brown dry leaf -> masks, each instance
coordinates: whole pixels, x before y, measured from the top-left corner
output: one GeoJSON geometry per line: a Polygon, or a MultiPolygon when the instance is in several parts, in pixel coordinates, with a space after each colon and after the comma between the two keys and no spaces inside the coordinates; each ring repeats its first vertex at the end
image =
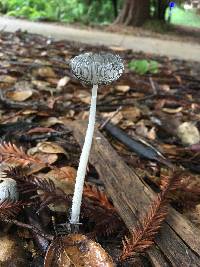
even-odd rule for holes
{"type": "Polygon", "coordinates": [[[114,267],[114,264],[111,258],[101,246],[97,243],[89,239],[85,236],[80,234],[71,234],[64,237],[57,237],[50,245],[46,253],[44,267],[102,267],[114,267]]]}
{"type": "Polygon", "coordinates": [[[87,91],[83,90],[79,90],[75,93],[75,97],[80,99],[80,101],[85,102],[83,103],[89,104],[91,99],[91,93],[87,91]]]}
{"type": "Polygon", "coordinates": [[[39,76],[43,78],[55,78],[57,77],[54,71],[51,67],[41,67],[41,68],[33,70],[33,75],[35,76],[39,76]]]}
{"type": "Polygon", "coordinates": [[[148,139],[153,140],[157,139],[156,138],[156,129],[157,128],[153,127],[148,131],[147,135],[148,139]]]}
{"type": "Polygon", "coordinates": [[[76,169],[72,167],[68,166],[67,166],[65,167],[64,167],[52,170],[45,174],[45,176],[43,173],[43,178],[50,179],[55,183],[56,187],[62,188],[62,189],[66,194],[70,194],[73,192],[76,175],[76,169]]]}
{"type": "Polygon", "coordinates": [[[108,113],[103,113],[103,117],[106,118],[111,118],[111,120],[110,121],[115,125],[119,123],[123,118],[121,111],[120,113],[119,111],[116,115],[115,112],[110,112],[108,113]],[[114,117],[111,116],[115,115],[114,116],[114,117]]]}
{"type": "Polygon", "coordinates": [[[0,265],[1,267],[5,266],[25,267],[29,265],[26,256],[22,243],[19,239],[12,234],[12,236],[8,235],[1,236],[0,239],[0,248],[1,246],[0,253],[0,265]]]}
{"type": "Polygon", "coordinates": [[[128,92],[130,90],[130,86],[128,85],[119,85],[115,86],[116,90],[122,92],[128,92]]]}
{"type": "MultiPolygon", "coordinates": [[[[66,167],[58,168],[50,171],[46,174],[42,173],[37,175],[39,178],[41,175],[41,179],[48,179],[52,180],[57,188],[61,188],[66,194],[73,194],[75,181],[76,175],[76,170],[72,167],[68,166],[66,167]]],[[[56,202],[49,205],[48,206],[50,209],[51,210],[55,212],[66,212],[69,207],[67,202],[63,202],[59,203],[60,202],[56,202]]]]}
{"type": "Polygon", "coordinates": [[[27,134],[44,133],[53,132],[55,132],[57,131],[51,128],[45,127],[36,127],[34,128],[30,129],[32,130],[27,131],[27,134]]]}
{"type": "Polygon", "coordinates": [[[50,84],[48,82],[44,81],[36,80],[32,80],[31,83],[39,90],[50,91],[50,89],[53,89],[51,88],[50,88],[50,84]]]}
{"type": "Polygon", "coordinates": [[[8,75],[0,75],[0,82],[3,83],[11,83],[11,84],[15,83],[17,79],[8,75]]]}
{"type": "Polygon", "coordinates": [[[175,114],[182,111],[183,109],[183,107],[178,107],[176,108],[163,108],[162,111],[163,111],[170,114],[175,114]]]}
{"type": "Polygon", "coordinates": [[[38,151],[45,153],[54,154],[64,154],[68,159],[68,154],[64,149],[63,147],[58,144],[54,142],[41,142],[37,144],[37,147],[38,151]]]}
{"type": "Polygon", "coordinates": [[[164,85],[160,85],[160,90],[164,92],[169,92],[170,90],[170,86],[167,84],[162,84],[164,85]]]}
{"type": "Polygon", "coordinates": [[[47,163],[49,165],[50,165],[57,161],[58,157],[57,154],[48,154],[40,152],[35,152],[37,151],[37,147],[36,149],[35,147],[28,150],[27,154],[32,155],[33,155],[42,162],[44,162],[44,164],[31,164],[31,166],[29,168],[28,174],[31,174],[36,173],[41,170],[45,168],[47,163]]]}
{"type": "Polygon", "coordinates": [[[141,114],[141,112],[139,108],[135,107],[126,107],[121,110],[122,116],[126,119],[134,122],[138,120],[140,118],[141,114]]]}
{"type": "Polygon", "coordinates": [[[161,145],[161,149],[163,153],[164,154],[173,156],[177,156],[179,154],[180,156],[180,150],[178,150],[176,145],[167,144],[163,144],[161,145]]]}
{"type": "Polygon", "coordinates": [[[40,125],[46,127],[50,127],[55,125],[56,124],[63,124],[65,123],[61,120],[55,117],[50,117],[44,120],[41,120],[40,125]]]}
{"type": "Polygon", "coordinates": [[[16,91],[16,89],[12,91],[7,92],[6,96],[10,99],[14,101],[18,101],[19,102],[24,101],[30,97],[32,96],[33,92],[30,88],[20,88],[22,89],[17,89],[16,91]]]}
{"type": "Polygon", "coordinates": [[[63,87],[70,81],[70,77],[66,76],[65,76],[59,80],[57,85],[57,89],[59,89],[63,87]]]}

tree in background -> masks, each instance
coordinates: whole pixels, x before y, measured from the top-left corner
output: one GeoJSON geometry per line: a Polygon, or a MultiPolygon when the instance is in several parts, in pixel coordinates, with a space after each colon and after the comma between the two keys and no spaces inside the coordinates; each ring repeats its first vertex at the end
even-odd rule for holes
{"type": "Polygon", "coordinates": [[[136,26],[141,26],[146,20],[150,18],[150,0],[125,0],[122,8],[117,18],[114,23],[117,24],[129,25],[136,26]]]}
{"type": "MultiPolygon", "coordinates": [[[[170,0],[125,0],[122,7],[121,11],[120,11],[118,16],[115,21],[114,24],[120,24],[128,26],[142,26],[147,20],[151,19],[158,20],[164,22],[165,22],[165,14],[170,2],[170,0]]],[[[180,4],[181,3],[185,1],[183,0],[175,0],[176,4],[180,4]]]]}

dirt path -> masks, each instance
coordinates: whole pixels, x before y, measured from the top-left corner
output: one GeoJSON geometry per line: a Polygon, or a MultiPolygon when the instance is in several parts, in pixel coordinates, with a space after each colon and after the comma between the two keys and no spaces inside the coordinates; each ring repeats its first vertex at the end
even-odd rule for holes
{"type": "Polygon", "coordinates": [[[98,30],[91,30],[79,29],[68,26],[65,26],[47,23],[37,22],[33,22],[11,18],[5,17],[0,17],[0,30],[8,31],[13,32],[20,29],[22,30],[26,30],[31,33],[42,34],[46,36],[52,37],[58,40],[63,39],[96,45],[119,46],[138,52],[140,51],[148,53],[151,53],[168,56],[172,58],[177,58],[181,59],[188,60],[200,61],[200,43],[199,45],[195,43],[173,41],[154,38],[135,36],[97,31],[98,30]]]}

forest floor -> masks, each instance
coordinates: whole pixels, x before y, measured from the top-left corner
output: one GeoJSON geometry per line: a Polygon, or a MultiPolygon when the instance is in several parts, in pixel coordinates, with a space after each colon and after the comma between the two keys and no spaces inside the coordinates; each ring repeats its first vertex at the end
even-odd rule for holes
{"type": "Polygon", "coordinates": [[[118,46],[138,52],[141,51],[147,53],[153,53],[157,55],[165,55],[174,58],[178,58],[187,60],[200,61],[200,57],[199,32],[194,33],[195,37],[187,36],[185,33],[183,37],[176,37],[176,31],[172,34],[158,34],[148,31],[137,29],[124,28],[122,29],[114,27],[106,28],[105,27],[93,28],[79,25],[67,26],[59,23],[33,22],[12,18],[4,17],[0,17],[0,29],[12,32],[14,32],[19,29],[23,31],[26,30],[31,33],[42,34],[48,37],[54,38],[58,40],[66,40],[97,45],[118,46]]]}
{"type": "MultiPolygon", "coordinates": [[[[0,201],[0,265],[22,267],[28,266],[35,267],[44,267],[67,266],[88,266],[114,266],[109,259],[105,264],[98,258],[100,254],[99,247],[94,241],[94,237],[111,256],[114,263],[118,266],[156,267],[171,266],[200,266],[200,146],[200,100],[199,79],[200,63],[136,52],[120,48],[112,50],[104,46],[86,45],[65,40],[55,40],[36,34],[31,34],[20,31],[9,33],[4,30],[0,32],[0,134],[1,138],[0,151],[1,166],[0,193],[10,177],[17,182],[19,193],[19,200],[17,200],[16,187],[7,194],[7,201],[0,201]],[[102,50],[117,53],[124,59],[125,72],[116,83],[101,87],[98,92],[96,129],[86,177],[79,230],[84,236],[65,236],[70,231],[65,226],[64,233],[59,231],[59,225],[68,222],[71,208],[71,201],[80,154],[80,146],[84,138],[90,100],[90,89],[80,83],[72,74],[68,63],[72,57],[87,51],[98,52],[102,50]],[[157,73],[146,72],[142,75],[130,69],[129,62],[143,59],[158,61],[157,73]],[[155,237],[159,229],[159,235],[155,237]]],[[[44,34],[45,29],[40,23],[30,24],[35,27],[44,34]]],[[[13,29],[19,26],[18,20],[13,20],[13,29]]],[[[54,26],[54,34],[59,30],[54,26]]]]}

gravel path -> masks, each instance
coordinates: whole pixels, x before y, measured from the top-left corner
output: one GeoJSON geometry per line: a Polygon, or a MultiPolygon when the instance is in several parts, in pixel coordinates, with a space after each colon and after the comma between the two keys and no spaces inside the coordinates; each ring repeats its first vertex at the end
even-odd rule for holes
{"type": "Polygon", "coordinates": [[[62,39],[97,45],[118,46],[133,50],[137,52],[141,51],[146,53],[150,53],[167,56],[171,58],[177,58],[181,59],[188,60],[200,61],[200,41],[199,45],[195,43],[173,41],[154,38],[134,36],[127,35],[114,33],[103,32],[95,30],[89,30],[73,28],[73,27],[41,22],[34,22],[6,17],[2,16],[4,17],[0,17],[0,30],[2,30],[10,32],[14,32],[19,29],[26,30],[31,33],[41,34],[47,36],[52,37],[58,40],[62,39]]]}

